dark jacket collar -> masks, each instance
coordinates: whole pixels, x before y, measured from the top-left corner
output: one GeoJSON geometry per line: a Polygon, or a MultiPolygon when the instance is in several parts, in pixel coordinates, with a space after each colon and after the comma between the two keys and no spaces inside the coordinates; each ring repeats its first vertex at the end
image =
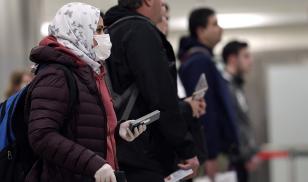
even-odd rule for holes
{"type": "Polygon", "coordinates": [[[30,60],[35,63],[38,64],[51,63],[55,63],[64,65],[70,67],[77,67],[77,64],[73,57],[72,57],[61,52],[52,47],[48,46],[39,46],[34,48],[33,48],[30,54],[30,60]]]}
{"type": "Polygon", "coordinates": [[[182,37],[180,41],[179,48],[178,58],[181,60],[183,60],[185,56],[192,48],[196,48],[197,47],[206,49],[210,54],[213,58],[213,49],[201,43],[194,37],[189,36],[187,37],[182,37]]]}
{"type": "Polygon", "coordinates": [[[39,46],[36,47],[31,50],[30,56],[30,60],[35,63],[38,64],[51,63],[55,63],[64,65],[68,67],[72,67],[85,66],[86,64],[82,61],[68,49],[59,43],[58,42],[56,38],[52,36],[47,36],[40,41],[39,46]]]}

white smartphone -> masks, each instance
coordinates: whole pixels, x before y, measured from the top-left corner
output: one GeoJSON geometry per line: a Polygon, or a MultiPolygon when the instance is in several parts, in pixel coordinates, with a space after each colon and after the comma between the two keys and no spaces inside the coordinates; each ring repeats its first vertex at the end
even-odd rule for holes
{"type": "Polygon", "coordinates": [[[142,124],[148,125],[156,121],[160,118],[160,111],[158,110],[155,111],[150,113],[136,120],[132,121],[130,127],[131,131],[134,131],[134,127],[135,128],[142,124]]]}

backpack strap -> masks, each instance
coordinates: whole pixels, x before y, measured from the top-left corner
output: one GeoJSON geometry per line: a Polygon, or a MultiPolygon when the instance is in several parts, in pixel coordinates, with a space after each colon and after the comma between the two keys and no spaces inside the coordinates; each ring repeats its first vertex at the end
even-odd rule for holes
{"type": "Polygon", "coordinates": [[[5,102],[1,104],[1,111],[0,115],[1,113],[0,118],[0,124],[1,124],[5,115],[6,110],[7,100],[5,102]]]}
{"type": "Polygon", "coordinates": [[[75,104],[77,104],[78,98],[78,91],[77,84],[72,71],[70,69],[63,65],[59,64],[57,64],[58,68],[62,69],[65,75],[66,80],[68,85],[69,91],[69,98],[68,113],[67,117],[71,117],[73,113],[73,109],[75,104]]]}
{"type": "Polygon", "coordinates": [[[203,53],[205,55],[210,55],[210,53],[206,48],[200,47],[194,47],[190,49],[189,49],[187,53],[187,55],[188,57],[193,55],[197,53],[203,53]]]}
{"type": "MultiPolygon", "coordinates": [[[[68,130],[68,123],[67,121],[71,118],[69,117],[73,117],[74,109],[76,104],[78,104],[78,90],[76,81],[73,74],[73,71],[71,70],[66,66],[61,64],[53,63],[45,63],[47,64],[38,65],[38,66],[35,72],[36,76],[38,74],[48,66],[50,65],[54,65],[58,68],[62,70],[64,73],[67,84],[69,91],[69,98],[68,111],[65,117],[65,121],[67,122],[64,122],[63,131],[59,131],[62,132],[60,133],[67,134],[68,130]]],[[[29,114],[31,105],[29,97],[31,94],[33,90],[33,85],[32,83],[27,94],[26,104],[25,111],[25,117],[28,121],[29,117],[29,114]]]]}
{"type": "Polygon", "coordinates": [[[19,95],[15,97],[8,111],[7,116],[8,114],[7,118],[8,116],[7,122],[8,120],[7,127],[7,136],[8,144],[12,144],[15,137],[13,134],[12,127],[12,123],[11,121],[13,112],[15,109],[17,102],[19,98],[19,95]]]}
{"type": "Polygon", "coordinates": [[[203,54],[205,56],[210,56],[211,58],[211,55],[209,51],[210,50],[205,49],[207,48],[201,47],[193,47],[189,49],[183,56],[181,60],[181,62],[182,64],[186,62],[188,58],[189,59],[192,56],[196,54],[203,54]]]}
{"type": "Polygon", "coordinates": [[[38,74],[38,72],[39,72],[49,65],[56,65],[57,68],[61,69],[64,73],[69,90],[69,104],[68,106],[69,110],[68,114],[69,112],[68,118],[73,111],[71,108],[77,103],[78,94],[78,90],[76,81],[73,74],[72,70],[71,70],[66,66],[61,64],[53,63],[49,63],[45,64],[39,65],[38,69],[36,73],[38,74]]]}
{"type": "Polygon", "coordinates": [[[2,105],[1,103],[1,114],[0,121],[2,133],[1,131],[0,135],[1,133],[0,150],[1,150],[6,146],[12,145],[16,138],[15,134],[13,131],[13,123],[12,119],[14,115],[15,111],[20,99],[24,92],[26,92],[26,88],[23,89],[19,91],[15,94],[7,99],[2,105]]]}
{"type": "Polygon", "coordinates": [[[134,82],[122,93],[122,95],[117,94],[113,89],[107,66],[104,61],[103,63],[104,67],[106,71],[106,73],[104,77],[106,84],[111,94],[113,102],[114,107],[116,110],[120,110],[121,106],[128,100],[128,102],[120,118],[119,122],[121,121],[128,120],[136,101],[139,94],[139,90],[134,82]]]}
{"type": "Polygon", "coordinates": [[[137,98],[139,94],[139,90],[136,85],[137,84],[133,84],[128,90],[131,90],[131,95],[126,106],[121,118],[121,121],[126,120],[128,120],[134,106],[136,102],[137,98]]]}
{"type": "MultiPolygon", "coordinates": [[[[73,116],[74,118],[74,108],[76,108],[76,106],[74,105],[78,104],[78,91],[77,84],[72,71],[67,66],[60,64],[55,64],[58,68],[62,70],[64,73],[69,91],[69,101],[67,114],[65,116],[64,120],[64,124],[61,131],[59,131],[63,134],[69,135],[70,130],[69,129],[69,121],[73,116]]],[[[74,125],[74,122],[70,124],[74,125]]],[[[71,135],[70,137],[72,137],[71,135]]]]}

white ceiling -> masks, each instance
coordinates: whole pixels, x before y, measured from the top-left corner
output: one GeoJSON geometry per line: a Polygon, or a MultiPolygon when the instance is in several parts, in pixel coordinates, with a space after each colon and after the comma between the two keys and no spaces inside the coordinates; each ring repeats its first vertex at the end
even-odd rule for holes
{"type": "Polygon", "coordinates": [[[241,21],[241,19],[246,18],[243,16],[259,16],[263,19],[259,26],[275,26],[301,24],[308,24],[308,0],[167,0],[171,7],[171,15],[173,22],[171,22],[171,28],[179,29],[183,29],[188,24],[183,22],[187,17],[192,9],[198,7],[202,7],[206,6],[214,8],[218,14],[223,14],[222,20],[224,24],[228,23],[227,28],[232,22],[227,21],[241,21]],[[230,19],[231,15],[233,15],[236,14],[235,19],[230,19]],[[178,23],[182,21],[182,24],[178,23]]]}
{"type": "MultiPolygon", "coordinates": [[[[228,41],[235,38],[249,41],[253,51],[262,51],[275,50],[308,48],[308,0],[166,0],[171,8],[171,33],[169,37],[176,50],[179,37],[186,33],[187,27],[187,18],[191,10],[197,7],[209,6],[216,10],[219,15],[223,14],[225,18],[224,21],[235,21],[237,22],[241,20],[228,20],[229,15],[236,14],[242,15],[238,17],[245,17],[253,15],[261,16],[267,20],[262,22],[264,23],[257,26],[248,28],[228,29],[225,32],[223,40],[217,48],[217,52],[220,52],[221,47],[228,41]]],[[[42,0],[43,7],[42,10],[42,22],[49,21],[52,19],[56,11],[63,5],[73,0],[42,0]]],[[[76,0],[78,1],[88,3],[100,8],[105,11],[117,3],[117,0],[76,0]]]]}
{"type": "Polygon", "coordinates": [[[289,12],[308,11],[308,1],[304,0],[247,0],[167,0],[171,6],[175,7],[176,11],[176,15],[179,15],[188,11],[193,7],[200,6],[209,6],[214,8],[220,12],[223,13],[246,12],[283,12],[289,12]]]}
{"type": "MultiPolygon", "coordinates": [[[[208,6],[213,8],[220,14],[248,13],[261,15],[267,18],[267,23],[264,24],[264,26],[276,25],[299,24],[303,24],[308,23],[308,0],[166,0],[171,8],[171,17],[172,23],[177,23],[181,19],[186,19],[192,9],[197,7],[208,6]]],[[[65,4],[73,0],[44,0],[43,3],[44,8],[43,13],[43,21],[49,21],[60,7],[65,4]]],[[[79,1],[88,3],[98,7],[106,11],[110,7],[116,4],[118,0],[79,0],[79,1]]],[[[172,29],[177,27],[171,26],[172,29]]]]}

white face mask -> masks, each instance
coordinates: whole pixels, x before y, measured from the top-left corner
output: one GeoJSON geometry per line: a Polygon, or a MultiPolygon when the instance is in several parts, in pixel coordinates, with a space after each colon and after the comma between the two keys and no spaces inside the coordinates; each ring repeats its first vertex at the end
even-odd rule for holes
{"type": "Polygon", "coordinates": [[[96,55],[99,60],[103,60],[104,61],[110,57],[112,45],[109,34],[103,34],[99,35],[94,35],[94,39],[95,39],[98,45],[92,49],[95,51],[96,55]]]}

